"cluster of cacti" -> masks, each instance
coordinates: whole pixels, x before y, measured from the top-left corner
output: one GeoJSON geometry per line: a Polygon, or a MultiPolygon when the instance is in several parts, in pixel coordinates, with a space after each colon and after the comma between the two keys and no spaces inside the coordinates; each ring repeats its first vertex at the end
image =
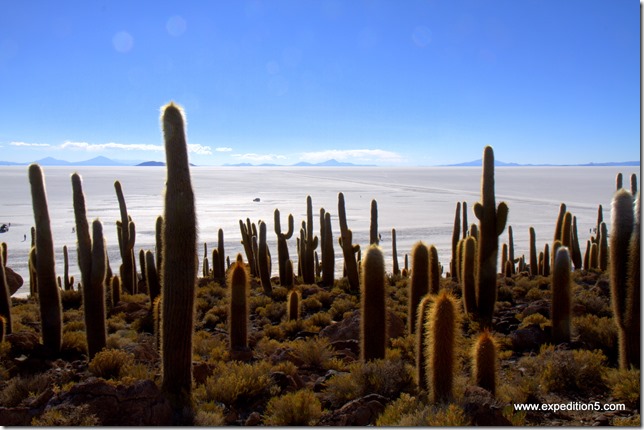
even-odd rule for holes
{"type": "Polygon", "coordinates": [[[290,258],[288,248],[287,240],[292,237],[294,230],[294,220],[292,214],[289,214],[288,219],[288,228],[286,232],[282,232],[280,218],[280,213],[279,209],[275,209],[274,214],[274,229],[277,237],[278,253],[278,267],[280,282],[281,285],[286,285],[286,265],[290,258]]]}
{"type": "Polygon", "coordinates": [[[496,282],[498,246],[498,237],[505,229],[508,213],[508,206],[502,201],[497,208],[495,200],[494,173],[494,156],[492,147],[488,146],[484,149],[483,160],[483,168],[481,190],[481,202],[477,202],[472,209],[479,220],[479,225],[477,277],[477,308],[479,320],[484,327],[491,326],[497,294],[496,282]]]}
{"type": "Polygon", "coordinates": [[[358,267],[355,254],[360,251],[360,246],[356,244],[353,244],[353,236],[352,231],[348,228],[346,216],[345,202],[343,193],[338,193],[338,211],[340,230],[339,244],[343,252],[344,262],[344,268],[350,287],[354,291],[358,291],[360,287],[360,283],[358,271],[358,267]]]}
{"type": "Polygon", "coordinates": [[[302,226],[300,230],[300,244],[299,261],[303,282],[307,284],[311,284],[315,283],[315,273],[314,254],[318,244],[318,237],[313,235],[313,223],[312,200],[310,196],[307,196],[307,220],[302,222],[302,226]]]}
{"type": "Polygon", "coordinates": [[[4,339],[4,334],[12,334],[11,304],[10,289],[5,275],[6,257],[7,259],[6,243],[3,243],[0,249],[0,318],[2,321],[0,322],[2,333],[0,337],[0,341],[4,339]]]}
{"type": "Polygon", "coordinates": [[[361,360],[366,361],[384,358],[387,341],[386,331],[387,325],[385,281],[385,269],[384,256],[380,248],[376,245],[371,245],[368,249],[362,264],[361,301],[361,360]]]}
{"type": "Polygon", "coordinates": [[[59,354],[62,344],[62,308],[60,290],[58,286],[55,271],[54,245],[50,223],[44,177],[42,170],[38,164],[31,164],[28,168],[36,232],[35,251],[35,271],[37,280],[40,315],[42,328],[41,332],[43,343],[53,354],[59,354]]]}
{"type": "Polygon", "coordinates": [[[90,238],[89,227],[86,215],[85,199],[82,188],[82,181],[80,176],[75,173],[71,176],[73,195],[73,201],[77,238],[78,263],[81,271],[84,314],[89,357],[92,358],[106,346],[107,336],[106,326],[105,297],[104,283],[106,274],[106,250],[102,224],[97,218],[92,224],[92,234],[90,238]]]}
{"type": "Polygon", "coordinates": [[[131,294],[136,294],[138,285],[136,272],[134,248],[135,240],[135,225],[128,213],[120,181],[116,180],[114,184],[120,209],[121,219],[116,221],[117,230],[117,234],[122,262],[119,272],[122,280],[121,284],[124,289],[131,294]]]}
{"type": "Polygon", "coordinates": [[[185,136],[183,114],[177,106],[171,103],[163,108],[162,121],[165,146],[167,173],[165,198],[163,240],[161,332],[162,389],[176,410],[183,414],[182,409],[190,407],[192,387],[192,339],[194,328],[194,301],[197,270],[197,225],[194,196],[191,183],[187,147],[185,136]]]}

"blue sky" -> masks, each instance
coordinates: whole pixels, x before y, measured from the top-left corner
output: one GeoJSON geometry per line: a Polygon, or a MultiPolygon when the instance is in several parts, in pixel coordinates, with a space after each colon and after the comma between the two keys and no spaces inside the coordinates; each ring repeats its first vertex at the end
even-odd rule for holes
{"type": "Polygon", "coordinates": [[[63,1],[0,1],[0,97],[4,104],[0,118],[0,160],[24,162],[50,156],[75,162],[101,155],[116,159],[164,160],[159,122],[159,108],[172,99],[186,109],[191,162],[199,164],[319,162],[328,159],[382,165],[438,165],[479,159],[484,145],[493,145],[497,159],[522,163],[574,163],[640,160],[640,3],[634,0],[346,1],[63,1]]]}

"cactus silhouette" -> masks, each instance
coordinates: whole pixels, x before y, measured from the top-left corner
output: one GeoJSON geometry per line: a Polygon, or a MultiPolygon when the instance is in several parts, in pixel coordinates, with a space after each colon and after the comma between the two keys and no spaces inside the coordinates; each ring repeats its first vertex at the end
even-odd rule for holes
{"type": "Polygon", "coordinates": [[[36,241],[35,245],[36,255],[36,271],[43,344],[54,354],[59,354],[62,344],[62,309],[60,291],[57,285],[55,270],[54,248],[43,172],[39,165],[31,164],[28,169],[36,231],[36,241]]]}
{"type": "Polygon", "coordinates": [[[12,334],[11,301],[10,289],[6,277],[5,270],[6,262],[5,258],[6,254],[6,247],[2,246],[0,249],[0,317],[2,320],[2,336],[0,336],[0,341],[4,340],[4,334],[12,334]]]}
{"type": "Polygon", "coordinates": [[[452,250],[450,268],[450,274],[453,280],[458,281],[458,266],[457,261],[458,255],[457,248],[460,236],[460,230],[461,220],[460,216],[461,210],[461,203],[457,202],[455,213],[453,229],[452,236],[452,250]]]}
{"type": "Polygon", "coordinates": [[[466,239],[468,235],[468,226],[467,207],[467,203],[463,200],[462,207],[462,239],[466,239]]]}
{"type": "Polygon", "coordinates": [[[555,230],[553,242],[557,240],[561,241],[564,219],[567,210],[565,204],[561,202],[560,207],[560,208],[555,227],[555,230]]]}
{"type": "Polygon", "coordinates": [[[240,229],[242,240],[241,242],[244,248],[250,271],[251,276],[256,277],[258,274],[256,260],[255,258],[254,241],[257,235],[255,224],[251,224],[250,218],[247,218],[245,223],[241,220],[239,220],[240,229]]]}
{"type": "Polygon", "coordinates": [[[384,257],[380,248],[376,245],[371,245],[365,255],[362,268],[361,313],[361,361],[366,361],[385,358],[385,351],[387,342],[386,331],[386,313],[385,270],[384,257]]]}
{"type": "Polygon", "coordinates": [[[623,188],[623,176],[621,172],[616,175],[616,189],[617,191],[623,188]]]}
{"type": "Polygon", "coordinates": [[[530,273],[532,277],[538,275],[538,264],[537,260],[536,241],[536,234],[534,228],[530,227],[529,231],[530,241],[530,273]]]}
{"type": "Polygon", "coordinates": [[[376,244],[377,245],[379,244],[381,236],[378,232],[378,213],[377,202],[374,198],[371,202],[370,233],[370,245],[376,244]]]}
{"type": "Polygon", "coordinates": [[[299,293],[295,290],[293,290],[288,294],[287,307],[288,316],[287,317],[289,321],[294,321],[299,320],[300,316],[300,298],[299,293]]]}
{"type": "Polygon", "coordinates": [[[473,352],[473,374],[476,385],[489,391],[494,396],[496,393],[496,382],[497,348],[493,338],[490,334],[488,330],[484,330],[478,337],[474,345],[473,352]]]}
{"type": "Polygon", "coordinates": [[[608,267],[609,256],[608,243],[608,231],[606,223],[602,222],[600,225],[598,244],[597,264],[595,267],[599,268],[602,271],[606,271],[608,267]]]}
{"type": "Polygon", "coordinates": [[[393,270],[393,274],[396,276],[400,275],[400,270],[397,253],[396,232],[395,228],[392,228],[392,248],[393,270]]]}
{"type": "Polygon", "coordinates": [[[270,296],[272,293],[272,286],[270,280],[270,258],[266,238],[266,225],[263,221],[259,221],[259,232],[258,255],[257,259],[259,268],[260,278],[262,287],[266,295],[270,296]]]}
{"type": "Polygon", "coordinates": [[[324,216],[324,233],[325,238],[321,241],[322,261],[323,270],[322,271],[322,279],[323,285],[331,288],[334,284],[335,270],[335,253],[333,243],[332,227],[331,222],[331,215],[327,211],[324,216]]]}
{"type": "Polygon", "coordinates": [[[544,246],[543,256],[544,254],[543,263],[543,276],[549,276],[550,274],[550,260],[549,245],[547,242],[544,246]]]}
{"type": "Polygon", "coordinates": [[[311,284],[315,283],[314,252],[318,245],[318,240],[317,236],[313,236],[313,224],[312,201],[311,197],[307,195],[307,220],[302,224],[300,246],[301,247],[300,256],[303,282],[307,284],[311,284]]]}
{"type": "MultiPolygon", "coordinates": [[[[204,242],[204,254],[202,266],[202,277],[207,278],[210,276],[210,269],[209,265],[208,256],[207,244],[208,243],[204,242]]],[[[213,260],[213,265],[218,263],[214,262],[213,260]]]]}
{"type": "Polygon", "coordinates": [[[474,212],[479,221],[479,225],[477,279],[478,316],[483,327],[491,326],[497,294],[496,281],[498,253],[498,236],[504,231],[508,215],[508,206],[502,201],[497,208],[495,200],[494,173],[494,155],[492,147],[486,145],[483,156],[483,167],[481,191],[481,202],[477,202],[474,206],[474,212]]]}
{"type": "Polygon", "coordinates": [[[223,229],[219,228],[218,231],[218,235],[217,252],[218,260],[212,260],[212,267],[217,264],[221,279],[225,276],[226,272],[226,261],[225,250],[224,233],[223,229]]]}
{"type": "Polygon", "coordinates": [[[145,252],[145,262],[146,280],[148,289],[148,293],[150,298],[150,303],[153,304],[155,299],[160,295],[161,287],[158,271],[156,265],[155,267],[154,254],[149,250],[145,252]]]}
{"type": "Polygon", "coordinates": [[[552,300],[551,305],[552,327],[552,333],[553,343],[557,344],[570,342],[571,324],[571,273],[571,262],[570,253],[567,247],[562,246],[557,249],[552,274],[552,300]]]}
{"type": "Polygon", "coordinates": [[[436,298],[430,309],[430,314],[425,324],[428,338],[426,342],[429,351],[426,355],[426,366],[431,394],[433,402],[437,403],[451,400],[453,396],[453,383],[455,367],[457,361],[456,352],[456,344],[457,328],[460,321],[457,309],[456,300],[444,290],[436,298]]]}
{"type": "Polygon", "coordinates": [[[92,234],[91,238],[86,213],[85,197],[82,189],[82,178],[75,172],[71,177],[77,240],[78,261],[81,272],[83,302],[88,351],[90,360],[106,346],[107,340],[105,302],[105,292],[104,285],[106,273],[106,250],[102,224],[97,218],[92,224],[92,234]]]}
{"type": "Polygon", "coordinates": [[[429,291],[430,264],[429,255],[429,251],[427,247],[424,243],[419,241],[413,247],[411,252],[412,264],[412,268],[410,284],[408,308],[408,329],[410,334],[414,333],[416,329],[415,324],[417,320],[416,315],[420,301],[429,291]]]}
{"type": "Polygon", "coordinates": [[[344,260],[344,266],[351,290],[355,291],[359,291],[360,287],[360,280],[358,272],[358,268],[355,255],[360,249],[359,245],[354,245],[352,242],[353,239],[352,232],[348,227],[347,223],[345,205],[345,201],[343,193],[338,193],[338,209],[340,228],[341,232],[340,233],[339,243],[343,252],[344,260]]]}
{"type": "Polygon", "coordinates": [[[428,347],[426,343],[428,338],[427,333],[427,327],[426,322],[429,317],[429,310],[434,300],[434,296],[430,295],[425,295],[422,299],[417,308],[415,326],[416,324],[416,367],[417,383],[420,389],[427,391],[428,389],[428,382],[426,364],[427,359],[426,355],[428,351],[428,347]]]}
{"type": "Polygon", "coordinates": [[[280,213],[279,209],[275,209],[274,214],[274,229],[277,236],[278,252],[278,266],[280,282],[281,285],[285,285],[285,279],[286,263],[290,258],[288,248],[287,240],[293,236],[294,226],[293,216],[289,213],[288,220],[288,228],[286,232],[282,232],[280,218],[280,213]]]}
{"type": "Polygon", "coordinates": [[[511,272],[513,275],[515,272],[515,265],[514,267],[515,261],[514,246],[513,231],[511,226],[508,226],[508,258],[510,262],[512,271],[511,272]]]}
{"type": "Polygon", "coordinates": [[[428,249],[429,263],[429,294],[438,294],[440,287],[441,267],[438,258],[438,251],[434,245],[429,245],[428,249]]]}
{"type": "Polygon", "coordinates": [[[159,215],[156,219],[155,226],[155,249],[156,265],[157,273],[159,277],[159,281],[161,284],[161,271],[163,259],[163,216],[159,215]]]}
{"type": "Polygon", "coordinates": [[[231,266],[231,270],[228,273],[228,286],[230,293],[229,325],[230,343],[230,347],[232,351],[242,351],[248,348],[248,324],[249,312],[248,307],[249,283],[249,277],[246,268],[240,258],[242,254],[239,254],[236,262],[231,266]]]}
{"type": "Polygon", "coordinates": [[[64,269],[63,282],[63,286],[65,291],[73,290],[74,278],[73,276],[69,277],[69,261],[68,250],[67,245],[63,246],[64,269]]]}
{"type": "Polygon", "coordinates": [[[122,287],[131,294],[137,294],[137,286],[136,271],[134,263],[135,259],[133,248],[135,243],[135,226],[130,216],[128,215],[127,208],[120,181],[115,181],[114,185],[120,209],[121,220],[117,222],[117,230],[119,242],[119,247],[122,260],[122,264],[120,268],[120,273],[122,281],[122,287]]]}
{"type": "Polygon", "coordinates": [[[577,220],[576,216],[572,216],[571,242],[571,247],[570,251],[571,255],[571,260],[573,263],[576,270],[582,270],[582,257],[579,242],[577,224],[577,220]]]}
{"type": "Polygon", "coordinates": [[[190,407],[192,386],[192,337],[194,329],[194,301],[197,270],[197,224],[194,197],[191,182],[183,115],[179,107],[171,103],[162,109],[163,132],[165,144],[167,173],[164,215],[163,247],[161,332],[162,344],[162,389],[179,415],[178,421],[182,421],[190,407]]]}
{"type": "Polygon", "coordinates": [[[625,308],[624,326],[626,361],[626,365],[640,369],[641,335],[641,269],[640,250],[641,242],[640,238],[641,224],[641,215],[640,211],[641,201],[640,194],[638,193],[635,200],[634,221],[633,231],[630,239],[629,246],[628,275],[625,308]]]}
{"type": "Polygon", "coordinates": [[[476,283],[475,279],[476,275],[476,250],[477,246],[476,241],[471,235],[464,241],[463,254],[463,258],[462,273],[461,277],[462,281],[462,294],[464,309],[466,315],[477,315],[476,283]]]}

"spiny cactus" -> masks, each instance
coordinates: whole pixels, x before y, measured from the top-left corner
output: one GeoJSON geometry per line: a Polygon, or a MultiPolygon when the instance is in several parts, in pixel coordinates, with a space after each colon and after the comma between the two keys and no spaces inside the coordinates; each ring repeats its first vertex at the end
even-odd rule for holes
{"type": "MultiPolygon", "coordinates": [[[[211,277],[210,276],[210,270],[208,258],[208,253],[207,244],[205,241],[203,245],[204,247],[204,254],[202,266],[202,277],[207,278],[211,277]]],[[[217,264],[218,263],[213,260],[213,265],[217,264]]]]}
{"type": "Polygon", "coordinates": [[[149,297],[150,297],[150,303],[154,303],[154,300],[160,295],[161,287],[158,271],[156,265],[155,267],[154,254],[149,250],[145,252],[145,263],[146,279],[149,297]]]}
{"type": "Polygon", "coordinates": [[[395,228],[392,228],[392,248],[393,270],[393,274],[396,276],[400,275],[400,271],[397,253],[396,235],[396,231],[395,228]]]}
{"type": "Polygon", "coordinates": [[[194,196],[191,183],[187,147],[185,136],[183,114],[180,108],[171,102],[163,108],[162,119],[165,147],[167,172],[164,215],[162,285],[163,306],[161,315],[162,325],[162,389],[175,409],[183,416],[184,410],[190,408],[192,385],[192,337],[194,330],[194,304],[197,269],[197,223],[194,196]]]}
{"type": "Polygon", "coordinates": [[[602,271],[606,271],[608,267],[609,256],[608,241],[608,231],[606,223],[603,221],[600,225],[598,244],[598,256],[597,267],[602,271]]]}
{"type": "Polygon", "coordinates": [[[92,234],[90,238],[89,227],[86,215],[85,199],[82,188],[82,180],[78,174],[74,173],[71,178],[73,195],[73,203],[76,227],[78,260],[81,273],[84,314],[89,358],[92,358],[105,347],[107,341],[104,282],[106,273],[106,250],[102,224],[97,218],[92,224],[92,234]]]}
{"type": "Polygon", "coordinates": [[[285,283],[283,286],[289,289],[293,287],[294,285],[294,279],[293,264],[292,260],[289,259],[286,264],[285,269],[285,283]]]}
{"type": "Polygon", "coordinates": [[[134,250],[135,238],[135,226],[131,218],[128,213],[120,181],[115,181],[114,185],[116,192],[120,210],[121,220],[117,222],[117,230],[122,263],[120,270],[122,282],[122,288],[132,294],[137,294],[137,280],[136,275],[134,250]]]}
{"type": "Polygon", "coordinates": [[[464,200],[462,203],[462,239],[466,239],[469,233],[468,228],[467,206],[467,204],[464,200]]]}
{"type": "Polygon", "coordinates": [[[322,281],[323,285],[330,288],[334,286],[335,270],[335,255],[333,243],[332,227],[331,222],[331,215],[327,211],[324,216],[324,235],[325,237],[321,244],[322,258],[322,264],[323,268],[322,273],[322,281]]]}
{"type": "Polygon", "coordinates": [[[475,279],[476,275],[476,252],[477,248],[476,239],[470,235],[464,242],[463,251],[463,256],[462,273],[461,277],[462,281],[462,294],[464,310],[466,315],[476,315],[478,311],[477,309],[476,288],[476,283],[475,279]]]}
{"type": "Polygon", "coordinates": [[[11,298],[9,286],[6,278],[5,269],[6,264],[5,261],[5,247],[0,247],[0,317],[3,323],[1,329],[3,329],[0,338],[1,342],[4,338],[4,334],[12,334],[11,302],[11,298]]]}
{"type": "Polygon", "coordinates": [[[616,175],[616,190],[619,190],[623,188],[623,176],[621,172],[616,175]]]}
{"type": "Polygon", "coordinates": [[[120,300],[121,296],[121,284],[119,276],[113,276],[111,282],[112,305],[112,306],[116,306],[120,300]]]}
{"type": "Polygon", "coordinates": [[[249,291],[249,278],[246,267],[240,259],[241,255],[240,253],[236,262],[232,265],[228,275],[227,281],[230,294],[229,324],[230,346],[231,351],[242,351],[248,349],[248,325],[249,311],[248,307],[249,291]]]}
{"type": "Polygon", "coordinates": [[[285,284],[285,277],[286,263],[290,258],[288,248],[287,240],[292,237],[294,229],[294,222],[292,214],[289,214],[288,219],[288,228],[286,232],[282,232],[280,218],[280,213],[279,209],[275,209],[274,214],[274,229],[277,236],[278,252],[278,267],[280,282],[281,286],[285,284]]]}
{"type": "Polygon", "coordinates": [[[628,355],[629,348],[625,322],[628,287],[629,282],[628,277],[629,246],[634,227],[633,198],[630,191],[619,187],[613,198],[611,212],[611,226],[609,250],[610,256],[610,277],[611,301],[613,312],[613,317],[618,329],[619,351],[619,358],[620,368],[627,368],[630,361],[628,355]]]}
{"type": "Polygon", "coordinates": [[[486,145],[483,156],[483,166],[481,190],[481,202],[477,202],[474,206],[474,212],[479,220],[478,259],[477,293],[479,318],[483,327],[491,326],[497,294],[496,281],[498,253],[498,236],[504,231],[508,215],[508,207],[503,201],[496,207],[494,180],[494,156],[493,149],[486,145]]]}
{"type": "Polygon", "coordinates": [[[300,257],[302,268],[302,275],[304,283],[309,284],[315,283],[314,256],[314,252],[318,245],[318,237],[313,235],[313,223],[312,200],[310,196],[307,196],[307,218],[306,222],[302,224],[300,245],[301,247],[300,257]]]}
{"type": "Polygon", "coordinates": [[[361,361],[384,359],[387,341],[386,330],[386,304],[385,281],[385,266],[383,253],[377,245],[371,245],[365,255],[362,268],[361,297],[361,361]]]}
{"type": "Polygon", "coordinates": [[[224,233],[223,229],[219,228],[218,231],[218,235],[217,252],[218,260],[213,260],[212,263],[213,267],[216,263],[218,266],[218,270],[220,274],[220,277],[224,278],[226,271],[226,261],[225,250],[224,233]]]}
{"type": "Polygon", "coordinates": [[[300,316],[300,304],[301,302],[299,292],[293,289],[288,295],[287,306],[287,317],[289,321],[295,321],[299,320],[300,316]]]}
{"type": "Polygon", "coordinates": [[[412,268],[409,293],[408,312],[408,329],[410,334],[413,334],[416,328],[415,324],[417,320],[416,315],[417,309],[422,297],[426,295],[429,291],[430,262],[429,257],[429,251],[427,247],[423,242],[419,241],[413,247],[411,252],[412,264],[412,268]]]}
{"type": "Polygon", "coordinates": [[[508,258],[511,264],[512,274],[516,273],[515,272],[515,259],[514,248],[513,231],[511,226],[508,226],[508,258]]]}
{"type": "Polygon", "coordinates": [[[64,268],[63,283],[63,287],[65,291],[73,290],[74,278],[73,276],[69,277],[69,262],[68,249],[65,244],[63,247],[64,268]]]}
{"type": "Polygon", "coordinates": [[[628,274],[624,323],[625,347],[627,359],[627,365],[640,369],[641,337],[641,267],[640,250],[641,242],[640,238],[641,230],[641,211],[640,213],[641,199],[640,195],[638,192],[635,202],[633,231],[630,239],[629,246],[628,274]]]}
{"type": "Polygon", "coordinates": [[[457,202],[455,213],[453,229],[452,234],[452,250],[450,268],[450,275],[454,281],[458,281],[458,272],[457,257],[458,255],[457,248],[460,236],[460,229],[461,221],[460,217],[461,207],[461,203],[457,202]]]}
{"type": "Polygon", "coordinates": [[[56,280],[53,238],[50,223],[44,177],[43,173],[39,165],[33,163],[28,167],[32,199],[32,203],[36,228],[36,269],[40,314],[42,329],[42,337],[44,345],[54,354],[59,354],[62,344],[62,309],[60,293],[56,280]]]}
{"type": "Polygon", "coordinates": [[[262,287],[266,295],[270,296],[272,293],[272,287],[270,279],[270,257],[268,251],[266,236],[266,225],[263,221],[259,221],[259,238],[257,259],[259,268],[260,278],[262,287]]]}
{"type": "Polygon", "coordinates": [[[630,179],[631,193],[633,196],[637,195],[638,189],[637,180],[637,176],[634,172],[632,175],[631,173],[630,179]]]}
{"type": "Polygon", "coordinates": [[[220,280],[225,274],[220,272],[219,263],[218,265],[219,257],[219,252],[216,248],[212,250],[212,259],[213,263],[212,270],[212,278],[215,280],[220,280]]]}
{"type": "Polygon", "coordinates": [[[351,290],[356,291],[360,290],[360,281],[355,254],[360,250],[360,246],[352,243],[353,238],[352,231],[348,228],[346,216],[344,193],[338,193],[338,209],[340,228],[341,232],[339,239],[340,246],[343,252],[344,260],[344,265],[349,284],[351,290]]]}
{"type": "Polygon", "coordinates": [[[566,343],[570,342],[571,325],[571,262],[569,250],[566,246],[562,246],[557,249],[552,274],[552,301],[551,305],[552,327],[552,336],[554,344],[566,343]]]}
{"type": "Polygon", "coordinates": [[[571,250],[570,248],[571,256],[571,260],[573,263],[576,270],[582,270],[582,257],[580,248],[579,244],[577,224],[577,219],[574,215],[572,219],[571,242],[571,250]]]}
{"type": "Polygon", "coordinates": [[[602,204],[598,206],[597,218],[597,222],[596,227],[594,232],[597,236],[597,240],[600,233],[601,224],[603,221],[603,211],[602,204]]]}
{"type": "Polygon", "coordinates": [[[456,338],[460,320],[455,299],[450,294],[443,290],[435,300],[430,309],[430,315],[426,322],[427,338],[426,343],[429,351],[426,355],[426,366],[432,401],[436,403],[452,400],[453,394],[453,385],[454,373],[457,360],[456,353],[456,338]]]}
{"type": "Polygon", "coordinates": [[[489,391],[494,397],[496,393],[496,384],[497,348],[495,342],[489,331],[485,329],[478,337],[474,345],[472,353],[473,363],[473,372],[475,384],[480,387],[489,391]]]}
{"type": "Polygon", "coordinates": [[[428,390],[428,382],[426,365],[428,348],[427,342],[428,336],[426,331],[428,326],[424,323],[429,319],[429,310],[434,300],[434,296],[430,295],[425,295],[420,302],[417,309],[416,316],[416,368],[417,382],[419,389],[426,391],[428,390]]]}
{"type": "Polygon", "coordinates": [[[378,233],[378,213],[377,202],[374,198],[371,202],[370,233],[370,245],[376,244],[378,245],[382,236],[378,233]]]}
{"type": "Polygon", "coordinates": [[[245,223],[241,220],[239,220],[240,229],[242,240],[241,242],[244,248],[250,271],[251,276],[256,277],[258,274],[256,261],[255,257],[254,246],[254,240],[256,240],[257,232],[255,224],[251,224],[250,218],[247,218],[245,223]]]}
{"type": "Polygon", "coordinates": [[[543,256],[544,254],[543,263],[543,276],[549,276],[550,274],[550,259],[549,246],[547,242],[544,246],[543,256]]]}
{"type": "Polygon", "coordinates": [[[562,204],[561,202],[559,212],[556,223],[553,242],[557,240],[561,241],[564,222],[564,218],[567,211],[566,206],[563,202],[562,204]]]}
{"type": "Polygon", "coordinates": [[[429,294],[438,294],[440,287],[441,267],[438,258],[438,251],[434,245],[429,245],[428,249],[429,263],[429,294]]]}
{"type": "Polygon", "coordinates": [[[538,266],[536,250],[536,234],[534,228],[530,227],[529,231],[530,241],[530,273],[532,277],[538,275],[538,266]]]}
{"type": "Polygon", "coordinates": [[[589,257],[589,267],[592,269],[597,269],[599,266],[599,257],[598,259],[599,253],[599,248],[596,243],[592,243],[591,245],[589,257]]]}

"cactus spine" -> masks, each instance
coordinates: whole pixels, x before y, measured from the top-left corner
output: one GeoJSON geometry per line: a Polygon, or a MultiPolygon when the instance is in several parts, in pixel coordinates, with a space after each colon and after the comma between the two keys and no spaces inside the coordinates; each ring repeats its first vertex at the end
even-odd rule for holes
{"type": "Polygon", "coordinates": [[[194,329],[194,304],[197,269],[197,223],[194,198],[191,182],[183,115],[179,107],[171,103],[163,108],[162,119],[166,156],[167,173],[164,215],[162,280],[163,284],[161,321],[162,353],[162,389],[169,398],[174,408],[181,411],[190,407],[192,386],[192,337],[194,329]]]}
{"type": "Polygon", "coordinates": [[[571,324],[571,274],[571,262],[570,253],[567,247],[562,246],[557,249],[552,274],[552,301],[551,306],[553,343],[557,344],[570,342],[571,324]]]}
{"type": "Polygon", "coordinates": [[[231,270],[228,273],[228,283],[230,294],[229,326],[230,344],[231,351],[242,351],[248,349],[248,341],[247,336],[249,312],[248,307],[249,283],[249,277],[246,268],[240,258],[240,253],[236,262],[231,266],[231,270]]]}
{"type": "Polygon", "coordinates": [[[386,305],[385,282],[385,266],[383,253],[377,245],[371,245],[365,255],[362,268],[361,315],[361,361],[366,361],[385,358],[385,352],[387,340],[386,333],[386,305]]]}
{"type": "Polygon", "coordinates": [[[489,391],[494,397],[496,393],[496,382],[497,348],[493,338],[487,329],[481,333],[477,339],[473,349],[473,372],[476,385],[489,391]]]}
{"type": "Polygon", "coordinates": [[[290,258],[288,248],[287,240],[292,237],[294,229],[294,223],[293,216],[289,213],[288,220],[288,230],[284,234],[281,229],[280,216],[280,211],[275,208],[274,215],[274,229],[277,236],[278,248],[278,265],[280,284],[284,286],[286,281],[285,275],[286,267],[286,263],[290,258]]]}
{"type": "Polygon", "coordinates": [[[84,313],[89,358],[91,359],[106,346],[107,339],[104,284],[106,272],[106,250],[102,224],[97,218],[92,224],[92,237],[90,237],[89,226],[86,215],[85,199],[82,188],[82,178],[75,172],[71,178],[72,184],[74,213],[76,226],[78,261],[81,272],[84,313]]]}
{"type": "Polygon", "coordinates": [[[10,291],[5,272],[6,260],[6,247],[2,246],[0,249],[0,318],[4,324],[3,325],[2,335],[0,337],[0,341],[2,341],[5,334],[12,334],[11,303],[10,291]]]}
{"type": "Polygon", "coordinates": [[[456,361],[456,343],[457,327],[459,319],[456,302],[450,294],[443,290],[435,300],[430,310],[430,314],[425,324],[428,338],[426,342],[429,351],[426,355],[426,366],[433,402],[437,403],[451,400],[453,392],[454,369],[456,361]]]}
{"type": "Polygon", "coordinates": [[[39,165],[32,163],[29,167],[29,179],[31,187],[32,203],[36,228],[36,269],[41,321],[42,327],[41,333],[44,345],[54,354],[59,354],[62,344],[62,309],[60,291],[57,285],[55,270],[54,248],[43,172],[39,165]]]}
{"type": "Polygon", "coordinates": [[[340,246],[343,252],[344,260],[344,266],[351,290],[358,291],[360,287],[360,280],[358,272],[358,268],[355,255],[360,249],[359,245],[352,244],[352,232],[348,227],[347,223],[344,197],[343,193],[338,193],[338,208],[340,228],[341,229],[339,241],[340,246]]]}
{"type": "Polygon", "coordinates": [[[481,202],[477,202],[474,206],[474,212],[479,220],[478,259],[477,294],[479,318],[484,328],[491,326],[497,294],[496,281],[498,253],[498,237],[505,229],[508,213],[508,206],[502,201],[497,208],[495,200],[494,173],[494,155],[492,147],[486,146],[484,150],[481,192],[481,202]]]}
{"type": "Polygon", "coordinates": [[[128,213],[120,181],[115,181],[114,185],[116,192],[120,210],[121,220],[117,222],[117,228],[119,243],[119,247],[122,259],[122,264],[120,268],[120,273],[122,281],[122,287],[131,294],[137,294],[137,285],[134,250],[133,252],[135,241],[135,226],[128,213]]]}
{"type": "Polygon", "coordinates": [[[429,291],[430,264],[429,255],[429,251],[427,247],[423,242],[419,241],[412,247],[412,268],[409,294],[408,311],[408,325],[409,333],[413,334],[416,328],[415,324],[417,320],[416,313],[421,300],[429,291]]]}

